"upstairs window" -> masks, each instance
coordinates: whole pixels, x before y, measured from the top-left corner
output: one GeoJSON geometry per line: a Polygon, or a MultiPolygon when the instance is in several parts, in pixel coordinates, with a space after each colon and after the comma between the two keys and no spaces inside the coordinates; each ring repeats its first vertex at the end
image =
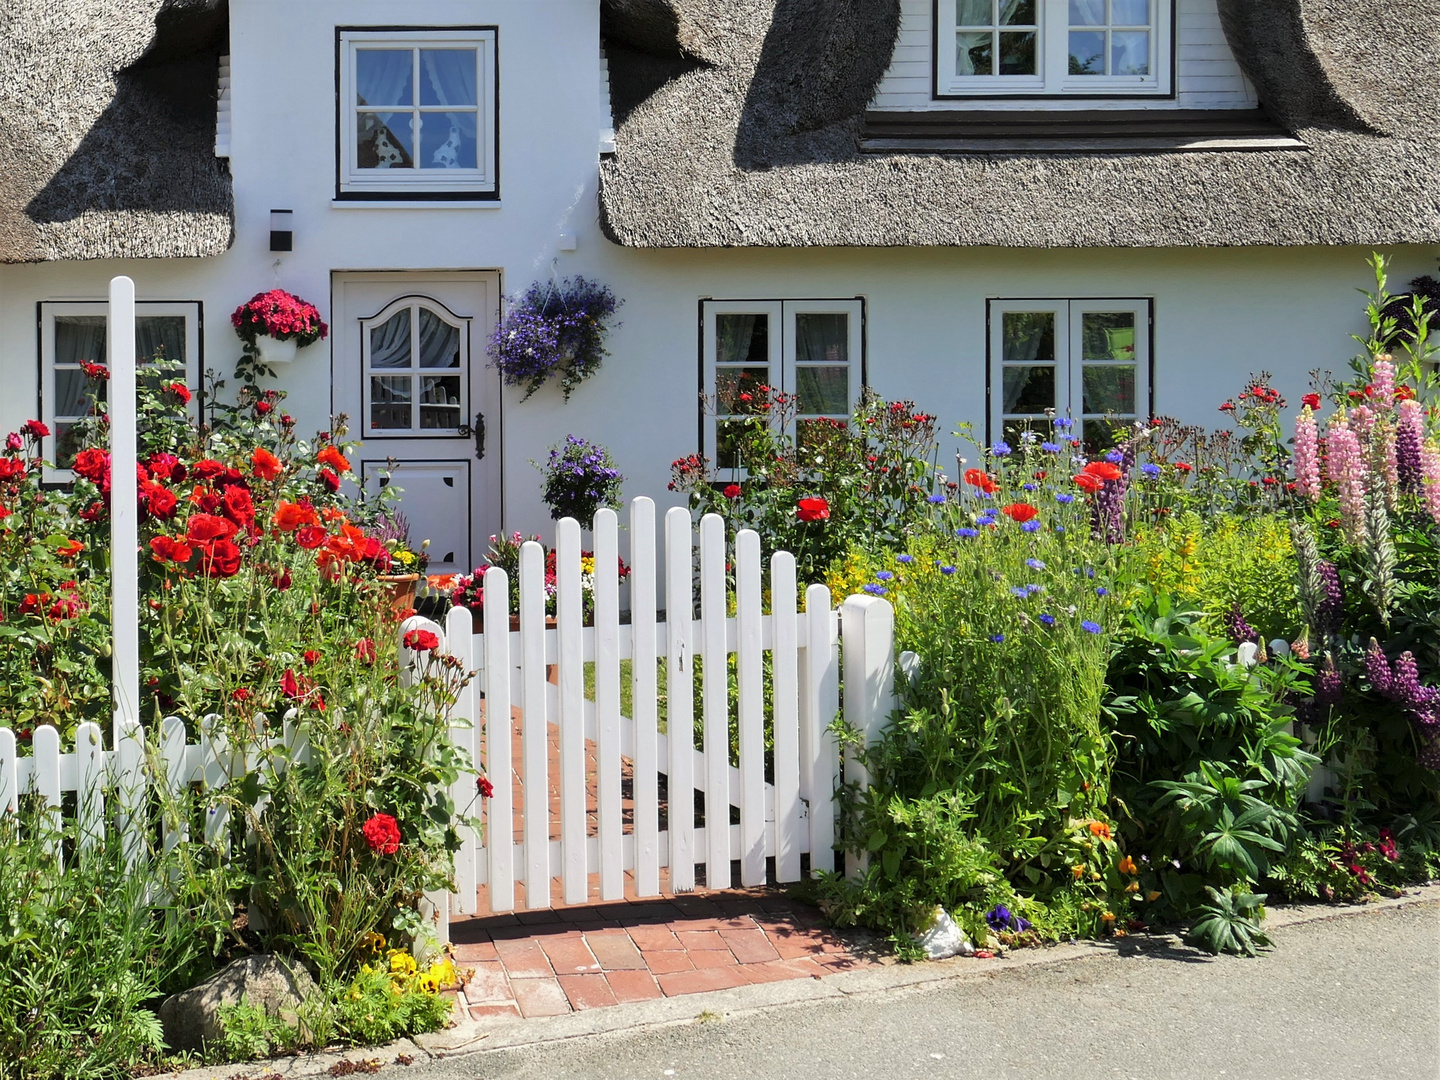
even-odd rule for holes
{"type": "Polygon", "coordinates": [[[339,198],[399,198],[492,199],[498,196],[496,157],[497,113],[496,30],[485,29],[341,30],[339,45],[339,198]]]}
{"type": "Polygon", "coordinates": [[[1170,93],[1172,84],[1171,24],[1173,0],[938,0],[936,34],[937,96],[1162,96],[1170,93]]]}

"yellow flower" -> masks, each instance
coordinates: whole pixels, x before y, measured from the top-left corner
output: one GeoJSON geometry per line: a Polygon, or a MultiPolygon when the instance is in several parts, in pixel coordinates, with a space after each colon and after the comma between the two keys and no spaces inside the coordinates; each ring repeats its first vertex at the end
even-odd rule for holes
{"type": "Polygon", "coordinates": [[[421,990],[432,995],[438,993],[440,984],[433,975],[427,972],[419,977],[418,983],[421,990]]]}
{"type": "Polygon", "coordinates": [[[1102,879],[1102,875],[1096,871],[1092,871],[1090,876],[1092,881],[1099,881],[1102,879]]]}
{"type": "Polygon", "coordinates": [[[413,975],[417,970],[418,965],[413,957],[406,950],[392,950],[390,954],[390,970],[392,974],[404,976],[413,975]]]}
{"type": "Polygon", "coordinates": [[[1075,881],[1080,881],[1084,874],[1084,869],[1083,865],[1074,865],[1072,869],[1075,881]]]}
{"type": "Polygon", "coordinates": [[[1115,922],[1116,917],[1111,911],[1104,911],[1100,917],[1102,922],[1108,925],[1115,922]]]}
{"type": "Polygon", "coordinates": [[[452,961],[448,957],[431,965],[428,975],[440,986],[447,986],[459,980],[457,972],[452,961]]]}
{"type": "Polygon", "coordinates": [[[364,946],[370,951],[378,955],[385,948],[386,940],[384,936],[373,931],[366,934],[364,941],[364,946]]]}
{"type": "Polygon", "coordinates": [[[1131,876],[1137,875],[1138,871],[1132,857],[1127,854],[1120,862],[1118,866],[1120,873],[1131,876]]]}
{"type": "Polygon", "coordinates": [[[1139,888],[1138,882],[1131,881],[1125,888],[1125,892],[1130,893],[1138,892],[1139,888]]]}
{"type": "Polygon", "coordinates": [[[1158,891],[1152,891],[1146,894],[1146,900],[1150,902],[1157,900],[1162,896],[1162,892],[1158,891]]]}

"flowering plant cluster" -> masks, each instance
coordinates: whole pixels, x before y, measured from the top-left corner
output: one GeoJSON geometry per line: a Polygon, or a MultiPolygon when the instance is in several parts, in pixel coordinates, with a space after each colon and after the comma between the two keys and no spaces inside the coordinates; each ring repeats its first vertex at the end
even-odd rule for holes
{"type": "Polygon", "coordinates": [[[508,385],[524,386],[526,399],[552,378],[558,378],[566,401],[580,382],[597,372],[606,353],[604,343],[608,320],[622,303],[607,286],[578,276],[559,283],[534,283],[514,301],[492,334],[487,347],[489,357],[508,385]]]}
{"type": "MultiPolygon", "coordinates": [[[[453,605],[467,607],[478,616],[484,612],[484,577],[487,570],[495,566],[506,571],[510,586],[508,609],[513,617],[519,614],[520,579],[519,574],[520,548],[527,541],[517,531],[508,538],[491,535],[488,560],[470,574],[457,576],[452,582],[451,601],[453,605]]],[[[593,551],[581,551],[580,567],[583,610],[587,618],[592,615],[594,604],[595,567],[593,551]]],[[[546,615],[554,617],[556,611],[557,573],[557,553],[552,549],[545,552],[543,583],[546,615]]],[[[617,569],[619,578],[622,582],[630,575],[631,568],[620,558],[617,569]]],[[[542,543],[537,534],[529,539],[536,543],[542,543]]]]}
{"type": "Polygon", "coordinates": [[[328,328],[315,305],[281,289],[273,289],[256,295],[232,313],[231,320],[237,334],[250,350],[255,348],[257,338],[264,336],[280,340],[295,340],[301,348],[324,339],[328,334],[328,328]]]}
{"type": "Polygon", "coordinates": [[[604,507],[620,507],[621,491],[625,477],[618,471],[607,448],[574,435],[567,435],[562,443],[551,447],[544,465],[536,465],[543,475],[543,497],[555,520],[568,516],[580,522],[582,528],[589,526],[598,510],[604,507]]]}

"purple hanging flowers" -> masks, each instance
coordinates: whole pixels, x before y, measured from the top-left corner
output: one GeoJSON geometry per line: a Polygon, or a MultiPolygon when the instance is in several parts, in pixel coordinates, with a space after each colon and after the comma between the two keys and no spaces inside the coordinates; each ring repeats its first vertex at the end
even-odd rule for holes
{"type": "Polygon", "coordinates": [[[515,300],[488,340],[487,353],[507,384],[524,386],[526,399],[551,378],[559,378],[566,401],[579,383],[599,369],[604,356],[605,322],[622,303],[608,287],[579,276],[558,283],[533,283],[522,296],[515,300]]]}

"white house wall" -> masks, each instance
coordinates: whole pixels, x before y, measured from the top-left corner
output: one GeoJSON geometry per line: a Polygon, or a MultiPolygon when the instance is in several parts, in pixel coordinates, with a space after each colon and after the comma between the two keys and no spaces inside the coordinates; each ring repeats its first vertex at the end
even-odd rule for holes
{"type": "MultiPolygon", "coordinates": [[[[525,401],[508,391],[503,409],[506,528],[549,532],[532,461],[569,432],[610,446],[628,480],[626,492],[668,499],[669,461],[694,451],[698,437],[699,299],[865,298],[869,381],[884,396],[909,399],[940,417],[946,431],[965,420],[984,428],[986,298],[1154,298],[1156,408],[1192,423],[1216,424],[1216,406],[1254,370],[1274,370],[1283,393],[1296,401],[1312,367],[1343,369],[1365,324],[1358,290],[1369,283],[1360,249],[1072,251],[961,249],[639,251],[614,247],[598,231],[596,195],[599,99],[598,0],[412,0],[403,7],[405,24],[500,26],[500,203],[481,208],[334,205],[334,26],[393,24],[397,5],[389,0],[232,0],[232,165],[238,202],[234,249],[216,259],[0,266],[0,431],[12,430],[38,411],[36,304],[52,299],[103,300],[111,275],[129,273],[141,299],[203,301],[205,365],[228,376],[240,352],[228,314],[254,293],[279,285],[315,302],[332,322],[331,273],[352,270],[499,270],[511,295],[537,279],[581,273],[607,282],[624,301],[604,367],[565,403],[552,387],[525,401]],[[268,252],[270,208],[294,210],[295,250],[282,256],[268,252]],[[561,251],[560,234],[574,235],[576,251],[561,251]]],[[[331,407],[329,342],[303,351],[280,381],[304,433],[327,425],[331,407]]],[[[1413,247],[1395,251],[1395,283],[1434,270],[1434,252],[1413,247]]],[[[502,450],[492,417],[491,453],[502,450]]]]}
{"type": "MultiPolygon", "coordinates": [[[[1047,110],[1072,109],[1253,109],[1258,105],[1254,88],[1243,74],[1226,39],[1220,21],[1217,0],[1175,0],[1176,92],[1172,99],[1071,100],[1047,99],[1039,105],[1047,110]]],[[[962,100],[933,98],[934,0],[901,0],[901,27],[892,63],[877,91],[871,107],[880,111],[943,111],[969,108],[970,104],[962,100]]],[[[1029,110],[1038,107],[1035,101],[985,100],[983,107],[986,111],[1029,110]]]]}

